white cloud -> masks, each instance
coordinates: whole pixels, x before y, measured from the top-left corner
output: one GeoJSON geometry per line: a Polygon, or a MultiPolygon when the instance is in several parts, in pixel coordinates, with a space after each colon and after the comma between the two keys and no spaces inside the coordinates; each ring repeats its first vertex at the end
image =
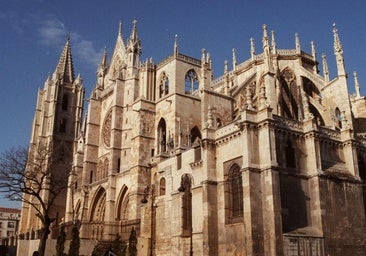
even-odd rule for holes
{"type": "Polygon", "coordinates": [[[65,42],[66,36],[68,32],[67,31],[64,24],[60,21],[56,19],[47,19],[47,20],[40,22],[40,26],[38,30],[41,44],[45,45],[46,46],[52,46],[59,45],[63,42],[65,42]]]}
{"type": "Polygon", "coordinates": [[[102,50],[97,51],[94,47],[91,41],[80,39],[82,40],[78,40],[74,43],[72,43],[73,49],[74,54],[75,52],[75,56],[79,57],[81,61],[90,65],[94,68],[95,68],[98,63],[99,62],[102,55],[102,50]]]}
{"type": "Polygon", "coordinates": [[[92,41],[87,40],[83,38],[83,36],[76,32],[70,32],[66,27],[63,22],[55,18],[45,20],[39,23],[39,27],[38,30],[41,44],[49,47],[58,48],[65,44],[66,40],[68,34],[70,34],[71,45],[74,58],[78,60],[78,62],[96,69],[96,67],[101,57],[102,53],[102,49],[98,50],[94,48],[92,41]]]}

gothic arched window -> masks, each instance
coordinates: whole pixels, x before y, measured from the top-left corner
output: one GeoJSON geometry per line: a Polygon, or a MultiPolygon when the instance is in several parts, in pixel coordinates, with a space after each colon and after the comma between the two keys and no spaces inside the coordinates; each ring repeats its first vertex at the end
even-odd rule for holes
{"type": "Polygon", "coordinates": [[[243,200],[243,195],[242,178],[240,168],[236,163],[230,169],[227,176],[225,193],[226,192],[225,200],[226,212],[226,223],[230,224],[231,223],[236,223],[242,221],[244,207],[243,200]]]}
{"type": "Polygon", "coordinates": [[[188,94],[192,94],[196,91],[198,90],[199,86],[198,81],[198,77],[196,73],[193,69],[192,69],[188,71],[185,76],[185,93],[188,94]]]}

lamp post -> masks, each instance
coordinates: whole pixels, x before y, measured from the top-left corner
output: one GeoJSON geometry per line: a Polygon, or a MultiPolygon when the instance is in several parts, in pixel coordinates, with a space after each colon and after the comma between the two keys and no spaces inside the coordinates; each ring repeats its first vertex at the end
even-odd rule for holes
{"type": "Polygon", "coordinates": [[[148,198],[150,195],[150,256],[152,256],[154,255],[155,237],[155,208],[157,207],[155,204],[155,190],[154,185],[149,186],[148,184],[144,190],[144,196],[142,200],[141,199],[141,203],[146,204],[148,203],[148,198]]]}

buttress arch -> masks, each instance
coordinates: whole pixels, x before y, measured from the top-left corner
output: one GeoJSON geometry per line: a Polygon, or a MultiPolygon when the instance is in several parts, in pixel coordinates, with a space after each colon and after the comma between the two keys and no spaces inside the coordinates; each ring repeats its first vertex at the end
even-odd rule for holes
{"type": "Polygon", "coordinates": [[[124,184],[120,191],[117,199],[117,203],[115,209],[115,216],[116,220],[123,220],[127,219],[128,211],[128,204],[129,200],[128,187],[125,185],[124,184]]]}

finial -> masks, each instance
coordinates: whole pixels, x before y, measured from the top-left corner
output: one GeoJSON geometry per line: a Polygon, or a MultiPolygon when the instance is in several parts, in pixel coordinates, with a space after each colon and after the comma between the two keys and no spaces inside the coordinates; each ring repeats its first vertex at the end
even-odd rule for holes
{"type": "Polygon", "coordinates": [[[358,78],[357,73],[356,71],[353,72],[354,76],[354,81],[355,85],[356,97],[359,98],[361,97],[360,92],[360,86],[358,78]]]}
{"type": "Polygon", "coordinates": [[[120,19],[119,25],[119,29],[118,33],[121,37],[122,35],[122,22],[120,19]]]}
{"type": "Polygon", "coordinates": [[[316,51],[314,41],[309,42],[311,43],[311,50],[313,59],[316,60],[316,51]]]}
{"type": "Polygon", "coordinates": [[[336,27],[335,23],[333,23],[333,27],[334,43],[334,53],[336,57],[337,65],[337,70],[338,76],[346,76],[346,74],[343,57],[343,50],[339,37],[338,30],[336,27]]]}
{"type": "Polygon", "coordinates": [[[177,56],[178,52],[178,36],[179,35],[175,34],[174,39],[174,55],[177,56]]]}
{"type": "Polygon", "coordinates": [[[67,37],[67,43],[70,43],[70,32],[68,32],[67,37]]]}
{"type": "Polygon", "coordinates": [[[269,43],[267,29],[267,25],[265,24],[264,23],[262,27],[263,29],[263,37],[262,41],[263,45],[263,48],[269,47],[269,43]]]}
{"type": "Polygon", "coordinates": [[[277,48],[275,38],[275,34],[273,29],[271,32],[271,42],[272,52],[274,55],[277,51],[277,48]]]}
{"type": "Polygon", "coordinates": [[[343,50],[339,37],[338,30],[335,23],[333,23],[333,27],[334,43],[334,49],[335,53],[343,54],[343,50]]]}
{"type": "Polygon", "coordinates": [[[329,73],[326,57],[326,56],[323,52],[322,57],[323,71],[323,75],[326,82],[329,82],[329,73]]]}
{"type": "Polygon", "coordinates": [[[224,62],[224,72],[225,74],[228,73],[228,62],[226,59],[224,62]]]}
{"type": "Polygon", "coordinates": [[[236,57],[236,49],[234,48],[233,47],[232,52],[233,58],[232,56],[233,60],[231,61],[233,61],[232,66],[233,64],[233,70],[236,70],[236,66],[237,62],[236,57]]]}
{"type": "Polygon", "coordinates": [[[295,38],[296,52],[299,53],[301,52],[300,41],[298,33],[296,31],[295,36],[295,38]]]}
{"type": "Polygon", "coordinates": [[[250,39],[251,54],[252,61],[253,59],[254,61],[255,55],[255,48],[254,39],[252,36],[250,39]]]}
{"type": "Polygon", "coordinates": [[[202,55],[201,56],[201,64],[204,64],[206,61],[206,51],[203,47],[201,50],[202,55]]]}
{"type": "Polygon", "coordinates": [[[133,23],[133,28],[136,28],[137,24],[137,20],[135,16],[132,23],[133,23]]]}

